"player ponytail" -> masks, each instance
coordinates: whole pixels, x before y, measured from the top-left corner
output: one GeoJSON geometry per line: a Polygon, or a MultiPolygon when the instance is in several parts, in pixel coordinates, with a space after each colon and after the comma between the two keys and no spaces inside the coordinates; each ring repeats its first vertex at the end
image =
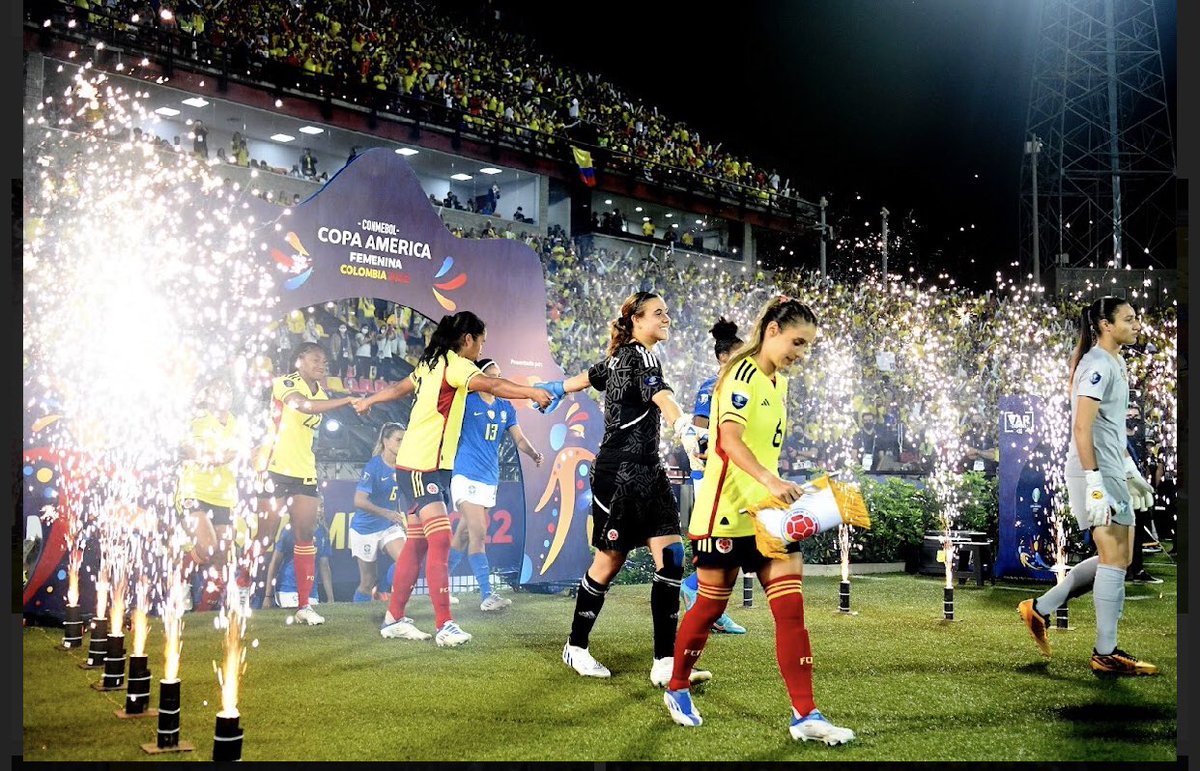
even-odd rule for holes
{"type": "Polygon", "coordinates": [[[428,345],[418,362],[432,369],[436,366],[439,359],[444,359],[449,351],[458,351],[462,347],[464,337],[469,334],[476,337],[482,335],[486,329],[484,322],[472,312],[464,310],[452,315],[443,316],[432,335],[428,345]]]}
{"type": "Polygon", "coordinates": [[[377,441],[372,452],[372,456],[381,455],[383,447],[385,441],[392,438],[397,433],[403,431],[403,427],[398,423],[390,422],[384,424],[381,428],[377,441]]]}
{"type": "Polygon", "coordinates": [[[772,322],[776,322],[781,328],[798,323],[807,323],[817,326],[818,322],[814,313],[805,303],[780,295],[770,300],[762,311],[753,328],[750,339],[739,346],[722,366],[718,377],[717,386],[723,381],[727,374],[743,360],[756,355],[761,351],[767,326],[772,322]]]}
{"type": "Polygon", "coordinates": [[[722,356],[728,354],[744,342],[737,334],[738,328],[737,324],[720,316],[709,332],[715,338],[714,353],[718,360],[721,360],[722,356]]]}
{"type": "Polygon", "coordinates": [[[1127,300],[1118,297],[1107,296],[1098,299],[1083,309],[1079,323],[1080,333],[1070,361],[1070,373],[1068,381],[1068,399],[1073,385],[1075,372],[1079,362],[1096,344],[1101,334],[1100,323],[1103,319],[1115,324],[1116,313],[1121,306],[1129,304],[1127,300]]]}
{"type": "Polygon", "coordinates": [[[620,346],[630,342],[633,338],[633,318],[642,314],[645,303],[652,299],[661,297],[656,293],[645,291],[638,291],[628,296],[622,304],[620,317],[610,322],[610,340],[606,355],[611,357],[620,346]]]}

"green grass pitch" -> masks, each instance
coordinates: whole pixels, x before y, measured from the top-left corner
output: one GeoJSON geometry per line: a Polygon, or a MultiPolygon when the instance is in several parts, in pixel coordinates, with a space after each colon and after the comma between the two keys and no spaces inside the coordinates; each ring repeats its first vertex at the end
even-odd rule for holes
{"type": "MultiPolygon", "coordinates": [[[[715,677],[692,692],[705,724],[693,729],[674,726],[648,677],[652,655],[649,585],[614,586],[590,641],[592,653],[614,672],[610,680],[581,679],[559,660],[575,601],[565,596],[515,593],[513,607],[497,616],[478,611],[477,596],[463,595],[455,617],[475,638],[459,649],[379,637],[383,603],[323,605],[324,627],[286,625],[288,610],[257,611],[249,621],[245,643],[250,646],[238,704],[244,735],[243,760],[486,761],[490,760],[683,761],[725,760],[1170,761],[1176,758],[1176,584],[1173,566],[1154,563],[1148,567],[1166,581],[1158,586],[1129,585],[1119,645],[1161,667],[1157,678],[1099,680],[1086,666],[1095,635],[1091,595],[1070,603],[1070,631],[1053,632],[1054,658],[1042,659],[1016,613],[1016,603],[1041,589],[1011,585],[957,588],[955,622],[942,623],[942,582],[898,573],[853,579],[853,616],[837,615],[837,578],[805,580],[806,619],[814,650],[816,703],[834,722],[855,729],[857,741],[840,747],[794,742],[788,735],[789,703],[774,657],[773,620],[758,585],[752,608],[741,608],[737,589],[730,613],[750,630],[745,636],[713,635],[700,663],[715,677]]],[[[24,760],[150,760],[139,746],[155,740],[156,718],[118,719],[125,692],[97,692],[101,671],[79,669],[87,648],[60,650],[61,629],[29,626],[23,630],[24,760]]],[[[210,612],[187,615],[182,660],[182,739],[197,749],[155,759],[209,761],[220,697],[213,662],[221,657],[221,637],[210,612]]],[[[151,706],[156,706],[163,664],[161,626],[153,624],[148,649],[153,678],[151,706]]],[[[419,627],[433,632],[429,598],[415,597],[408,608],[419,627]]]]}

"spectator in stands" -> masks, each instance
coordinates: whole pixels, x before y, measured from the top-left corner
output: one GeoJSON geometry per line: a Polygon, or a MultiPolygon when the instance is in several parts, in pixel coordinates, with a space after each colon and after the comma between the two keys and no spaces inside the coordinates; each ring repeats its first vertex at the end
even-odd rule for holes
{"type": "Polygon", "coordinates": [[[201,120],[196,120],[192,128],[193,146],[193,152],[199,157],[204,160],[209,160],[209,151],[207,141],[208,131],[201,120]]]}
{"type": "Polygon", "coordinates": [[[643,223],[642,228],[642,234],[644,237],[653,238],[655,234],[656,230],[655,226],[649,218],[646,218],[643,223]]]}
{"type": "Polygon", "coordinates": [[[355,340],[355,377],[374,379],[377,375],[373,353],[376,345],[377,335],[373,324],[364,323],[357,334],[355,340]]]}
{"type": "Polygon", "coordinates": [[[328,345],[330,352],[330,373],[339,378],[344,375],[346,368],[350,343],[348,337],[348,326],[344,323],[340,323],[329,336],[328,345]]]}
{"type": "Polygon", "coordinates": [[[317,160],[313,155],[311,149],[306,147],[301,155],[299,164],[302,177],[311,181],[315,181],[317,177],[317,160]]]}

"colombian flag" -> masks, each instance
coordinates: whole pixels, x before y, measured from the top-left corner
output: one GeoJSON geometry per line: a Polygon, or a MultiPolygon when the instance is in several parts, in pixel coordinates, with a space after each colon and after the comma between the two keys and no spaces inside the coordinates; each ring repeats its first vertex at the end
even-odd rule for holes
{"type": "Polygon", "coordinates": [[[572,150],[576,164],[578,165],[580,177],[584,184],[590,187],[594,187],[596,183],[595,177],[595,173],[590,152],[572,146],[572,150]]]}

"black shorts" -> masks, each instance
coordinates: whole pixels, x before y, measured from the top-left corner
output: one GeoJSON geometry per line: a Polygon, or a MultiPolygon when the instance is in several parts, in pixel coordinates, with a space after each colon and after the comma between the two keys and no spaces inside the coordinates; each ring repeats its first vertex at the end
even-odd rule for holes
{"type": "Polygon", "coordinates": [[[614,463],[594,464],[591,477],[593,528],[592,545],[599,549],[627,553],[637,547],[645,546],[649,538],[681,534],[679,508],[664,468],[660,465],[619,461],[614,463]]]}
{"type": "Polygon", "coordinates": [[[411,471],[397,467],[396,472],[399,494],[399,511],[406,514],[418,511],[426,505],[440,501],[445,505],[448,513],[453,507],[450,498],[451,471],[444,469],[429,471],[411,471]]]}
{"type": "Polygon", "coordinates": [[[280,498],[287,498],[299,495],[313,497],[319,497],[316,478],[299,478],[268,471],[265,489],[263,497],[280,498]]]}
{"type": "Polygon", "coordinates": [[[714,537],[691,540],[694,567],[727,570],[739,567],[745,574],[756,573],[772,559],[759,552],[754,535],[733,537],[714,537]]]}
{"type": "Polygon", "coordinates": [[[179,501],[180,512],[185,514],[202,513],[209,519],[214,526],[232,526],[231,508],[212,504],[195,498],[184,498],[179,501]]]}

